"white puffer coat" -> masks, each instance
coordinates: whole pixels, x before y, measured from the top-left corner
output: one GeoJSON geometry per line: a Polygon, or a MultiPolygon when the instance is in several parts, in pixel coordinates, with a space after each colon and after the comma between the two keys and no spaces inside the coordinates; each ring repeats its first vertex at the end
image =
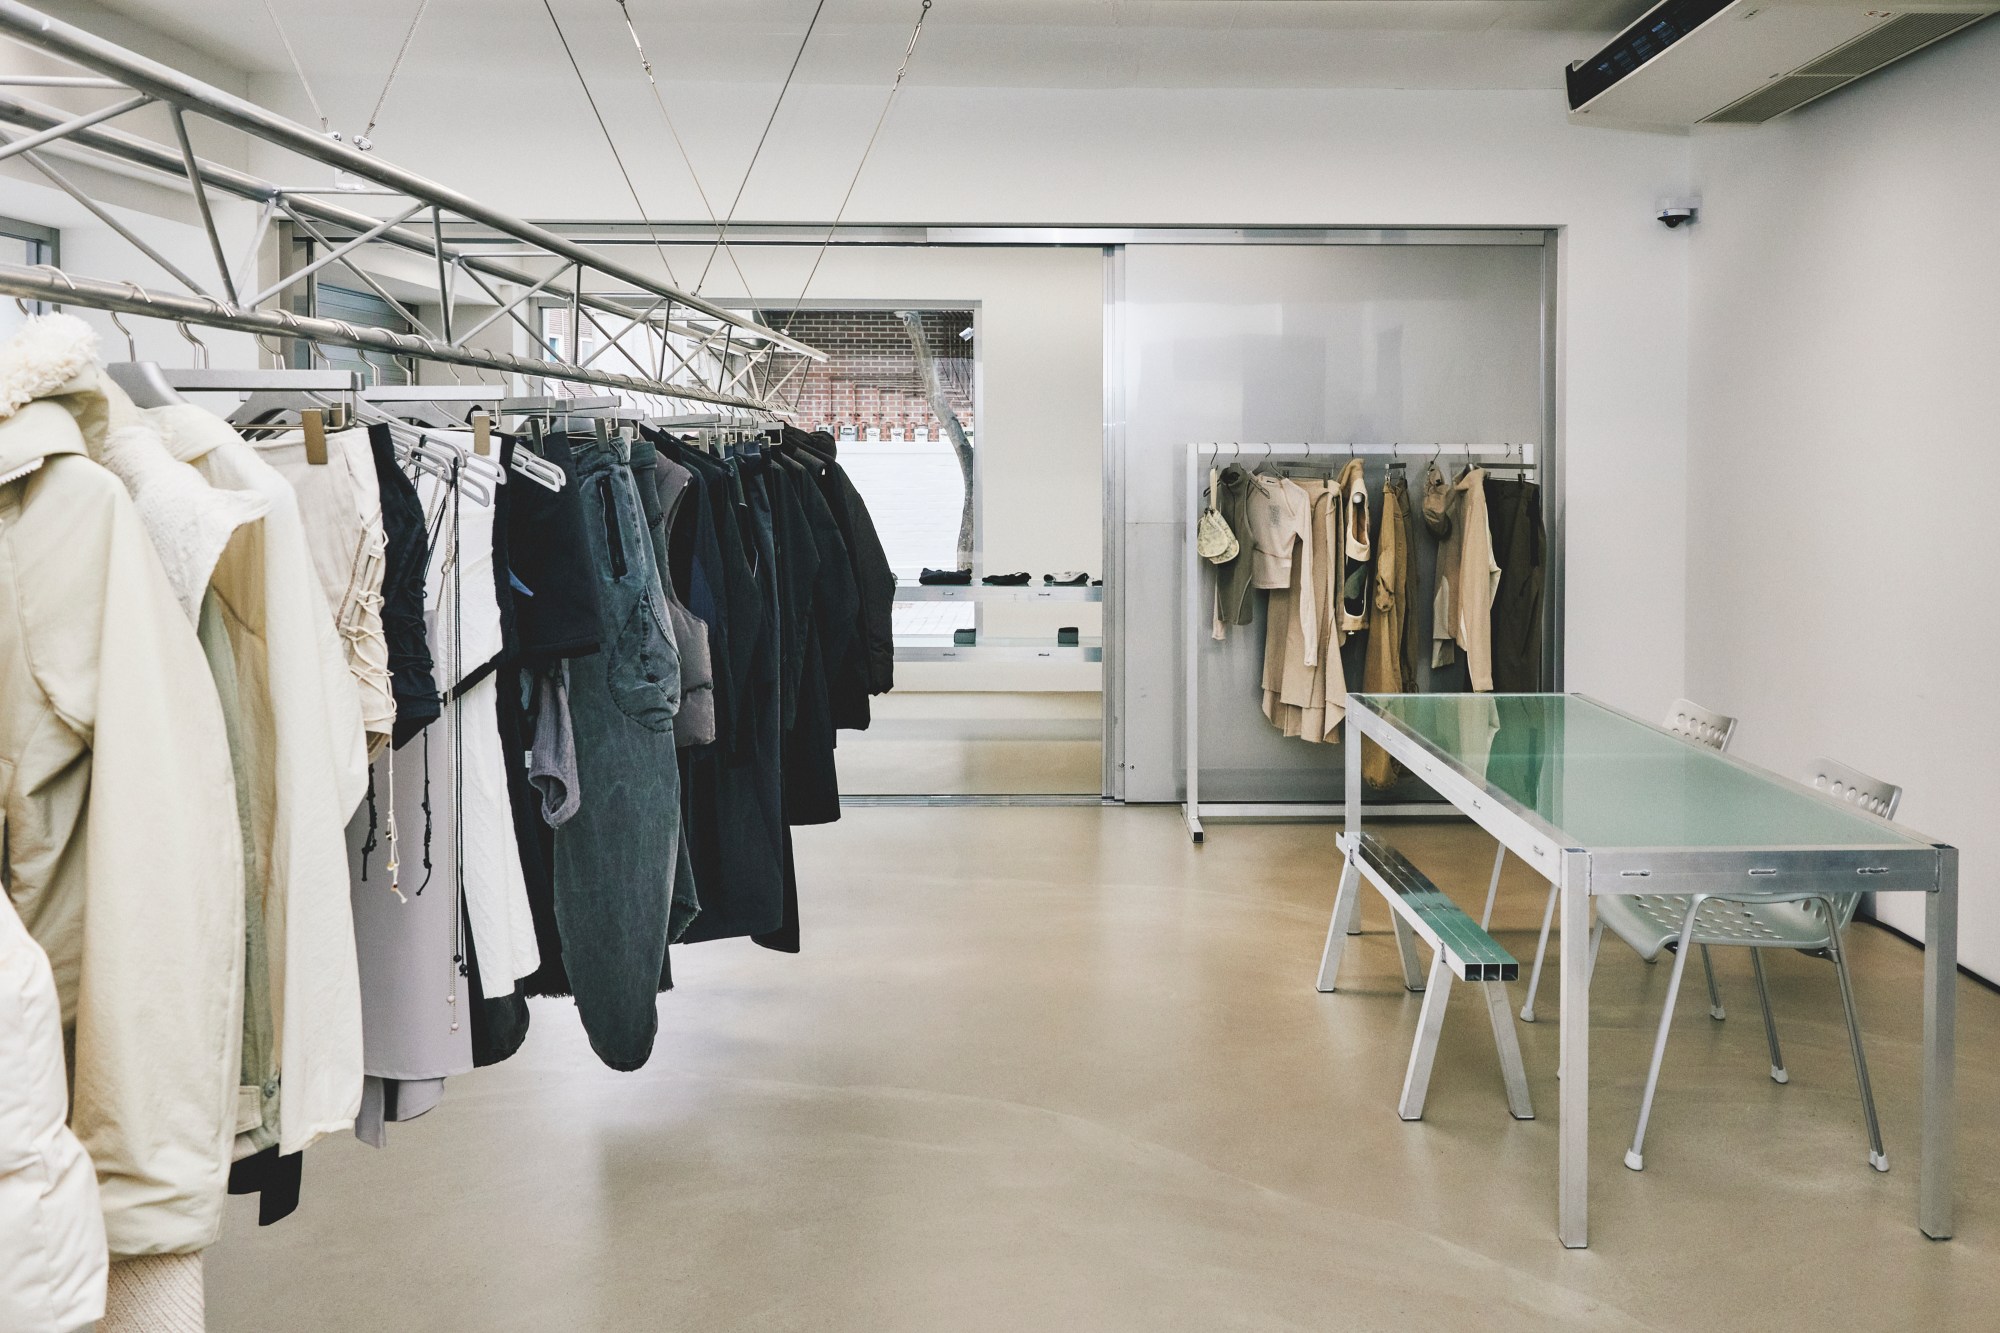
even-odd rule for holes
{"type": "Polygon", "coordinates": [[[67,1098],[59,1003],[49,963],[10,906],[0,901],[0,1072],[0,1206],[0,1328],[13,1333],[63,1333],[88,1326],[103,1316],[108,1249],[92,1163],[65,1123],[67,1098]]]}

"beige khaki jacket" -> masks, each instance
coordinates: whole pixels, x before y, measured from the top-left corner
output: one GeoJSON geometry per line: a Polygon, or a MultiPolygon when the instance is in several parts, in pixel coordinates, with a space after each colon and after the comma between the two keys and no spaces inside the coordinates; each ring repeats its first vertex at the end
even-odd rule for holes
{"type": "Polygon", "coordinates": [[[1471,690],[1479,692],[1492,691],[1491,610],[1502,572],[1495,559],[1485,498],[1483,469],[1468,466],[1452,486],[1450,494],[1451,533],[1440,546],[1438,557],[1438,588],[1434,605],[1433,667],[1449,666],[1454,659],[1453,642],[1465,652],[1471,690]]]}
{"type": "Polygon", "coordinates": [[[110,1251],[123,1256],[189,1251],[211,1244],[219,1229],[237,1101],[243,947],[243,865],[232,772],[219,700],[196,636],[123,485],[89,456],[104,440],[107,410],[89,339],[33,321],[0,350],[0,803],[9,897],[52,965],[70,1063],[73,1129],[95,1164],[110,1251]]]}

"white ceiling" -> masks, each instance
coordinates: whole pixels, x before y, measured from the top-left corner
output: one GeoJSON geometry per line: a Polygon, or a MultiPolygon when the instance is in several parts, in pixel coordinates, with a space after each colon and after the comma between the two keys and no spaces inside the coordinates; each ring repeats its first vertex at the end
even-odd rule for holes
{"type": "MultiPolygon", "coordinates": [[[[1552,88],[1560,86],[1562,69],[1645,9],[1650,0],[936,0],[908,78],[915,85],[1057,87],[1279,87],[1552,88]]],[[[631,13],[663,83],[774,83],[783,77],[818,0],[629,0],[631,13]]],[[[401,77],[480,72],[530,88],[540,79],[572,80],[541,0],[431,0],[401,77]]],[[[420,0],[270,0],[316,85],[379,87],[420,0]]],[[[103,6],[257,76],[293,76],[264,0],[95,0],[103,6]]],[[[901,59],[921,0],[827,0],[797,76],[805,83],[887,84],[901,59]]],[[[636,56],[613,0],[552,0],[580,62],[592,79],[641,79],[636,56]]],[[[91,27],[90,7],[48,0],[44,9],[91,27]]]]}

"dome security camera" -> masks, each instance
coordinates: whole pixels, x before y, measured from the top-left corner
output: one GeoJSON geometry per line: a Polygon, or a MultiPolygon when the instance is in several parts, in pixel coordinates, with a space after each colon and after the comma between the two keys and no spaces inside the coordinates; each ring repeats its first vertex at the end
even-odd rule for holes
{"type": "Polygon", "coordinates": [[[1678,205],[1663,208],[1657,215],[1658,220],[1669,229],[1676,229],[1685,224],[1692,223],[1698,219],[1698,209],[1693,206],[1678,205]]]}

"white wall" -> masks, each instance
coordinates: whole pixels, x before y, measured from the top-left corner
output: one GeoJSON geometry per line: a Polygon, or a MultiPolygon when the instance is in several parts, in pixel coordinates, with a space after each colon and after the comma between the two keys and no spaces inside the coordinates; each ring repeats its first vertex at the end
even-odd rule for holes
{"type": "MultiPolygon", "coordinates": [[[[1788,771],[1823,753],[1905,785],[1904,822],[1962,848],[1962,961],[1989,977],[2000,976],[2000,903],[1989,890],[2000,867],[2000,712],[1983,703],[2000,649],[2000,536],[1988,480],[2000,439],[2000,270],[2000,22],[1991,22],[1775,123],[1746,133],[1701,133],[1693,147],[1703,216],[1692,230],[1688,680],[1694,698],[1743,717],[1738,746],[1747,757],[1788,771]]],[[[1907,895],[1882,895],[1879,916],[1920,937],[1923,904],[1907,895]]]]}
{"type": "MultiPolygon", "coordinates": [[[[97,165],[59,141],[40,150],[50,165],[211,293],[221,293],[215,262],[191,196],[138,169],[97,165]]],[[[138,284],[162,292],[184,293],[181,283],[18,157],[0,164],[0,215],[59,229],[61,266],[71,274],[138,284]]],[[[60,5],[61,17],[238,94],[248,89],[248,77],[218,60],[87,1],[60,5]]],[[[171,323],[125,316],[141,358],[176,365],[193,365],[197,353],[171,323]]],[[[229,263],[240,266],[253,232],[255,206],[227,196],[211,196],[229,263]]],[[[247,140],[240,134],[191,117],[189,133],[202,157],[241,169],[247,160],[247,140]]],[[[5,89],[7,95],[70,113],[93,109],[119,99],[103,90],[5,89]]],[[[258,351],[249,334],[196,330],[213,366],[257,365],[258,351]]],[[[0,41],[0,72],[27,74],[76,74],[77,68],[11,41],[0,41]]],[[[107,127],[175,144],[165,109],[154,105],[108,122],[107,127]]],[[[100,312],[68,307],[100,330],[104,359],[121,360],[128,356],[126,337],[100,312]]]]}
{"type": "MultiPolygon", "coordinates": [[[[1666,232],[1652,217],[1658,200],[1687,190],[1688,139],[1570,127],[1557,92],[1410,92],[1375,90],[1029,89],[909,87],[891,115],[844,216],[849,222],[1562,226],[1562,423],[1568,454],[1568,684],[1650,712],[1681,690],[1685,643],[1685,395],[1687,234],[1666,232]]],[[[396,113],[379,137],[384,154],[518,213],[537,218],[632,217],[633,205],[575,88],[553,73],[533,90],[451,73],[398,88],[396,113]]],[[[736,215],[755,220],[822,220],[834,215],[881,103],[879,88],[794,87],[736,215]]],[[[712,85],[670,88],[676,122],[711,197],[724,207],[756,139],[774,88],[712,85]]],[[[706,211],[644,91],[608,83],[599,91],[648,214],[699,220],[706,211]]],[[[252,95],[297,115],[293,80],[259,78],[252,95]]],[[[260,162],[262,174],[296,174],[298,168],[260,162]]]]}
{"type": "MultiPolygon", "coordinates": [[[[141,287],[167,292],[183,291],[172,277],[72,199],[53,188],[0,173],[0,215],[58,229],[62,269],[74,275],[137,282],[141,287]]],[[[215,267],[205,232],[199,227],[134,208],[114,205],[109,211],[184,272],[216,292],[215,267]]],[[[176,366],[196,365],[198,350],[181,336],[175,324],[134,316],[122,316],[140,358],[176,366]]],[[[222,330],[196,329],[193,333],[207,349],[208,363],[216,367],[258,365],[258,350],[251,335],[222,330]]],[[[248,204],[217,201],[217,226],[228,241],[232,264],[241,258],[250,240],[255,217],[248,204]]],[[[100,332],[102,357],[108,362],[128,359],[127,338],[104,312],[68,305],[67,312],[83,318],[100,332]]]]}

